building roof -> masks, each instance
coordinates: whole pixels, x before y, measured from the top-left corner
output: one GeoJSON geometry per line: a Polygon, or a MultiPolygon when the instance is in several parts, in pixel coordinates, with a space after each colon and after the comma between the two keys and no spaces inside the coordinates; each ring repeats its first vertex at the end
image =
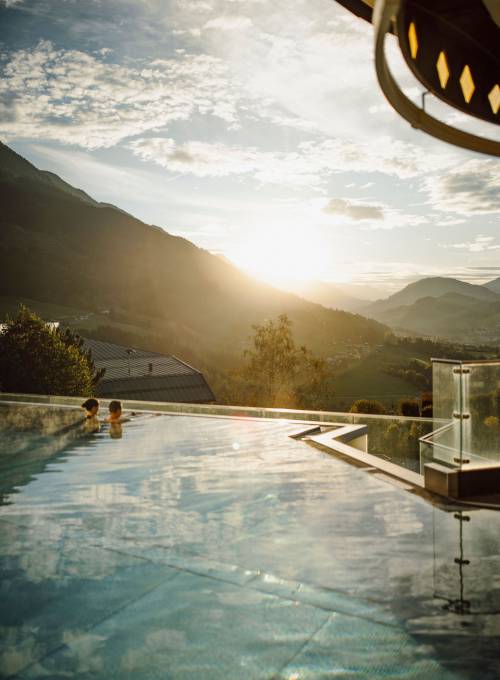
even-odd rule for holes
{"type": "Polygon", "coordinates": [[[215,397],[201,372],[172,355],[168,355],[91,339],[84,338],[84,349],[91,350],[96,369],[105,368],[105,373],[97,388],[99,396],[126,398],[137,400],[191,403],[203,403],[215,401],[215,397]]]}

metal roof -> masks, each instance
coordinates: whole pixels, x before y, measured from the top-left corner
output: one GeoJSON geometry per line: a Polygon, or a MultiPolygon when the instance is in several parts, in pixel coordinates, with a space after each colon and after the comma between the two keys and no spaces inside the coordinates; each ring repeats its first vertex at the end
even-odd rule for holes
{"type": "Polygon", "coordinates": [[[176,357],[91,339],[84,338],[84,349],[90,349],[96,368],[105,368],[106,371],[97,388],[99,396],[125,398],[137,400],[178,402],[187,403],[203,403],[215,401],[215,397],[201,372],[176,357]]]}
{"type": "Polygon", "coordinates": [[[144,350],[133,347],[87,338],[83,338],[85,350],[91,349],[94,360],[123,359],[127,359],[129,355],[128,352],[131,351],[134,356],[143,358],[154,357],[161,357],[168,356],[159,353],[144,350]]]}
{"type": "Polygon", "coordinates": [[[215,401],[215,397],[202,374],[196,373],[190,375],[174,376],[150,376],[112,380],[103,379],[99,384],[97,390],[99,396],[103,397],[129,399],[145,401],[195,403],[205,403],[215,401]]]}

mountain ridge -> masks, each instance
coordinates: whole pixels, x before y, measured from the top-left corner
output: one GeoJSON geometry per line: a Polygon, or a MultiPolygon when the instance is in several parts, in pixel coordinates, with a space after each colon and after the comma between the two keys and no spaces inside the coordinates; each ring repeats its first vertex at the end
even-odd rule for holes
{"type": "Polygon", "coordinates": [[[366,314],[369,313],[374,319],[383,312],[389,309],[399,306],[413,304],[422,298],[431,297],[437,298],[448,293],[457,293],[481,300],[489,300],[493,302],[498,296],[495,292],[483,286],[467,283],[451,277],[427,277],[407,285],[401,290],[385,299],[379,300],[363,308],[362,312],[366,314]]]}
{"type": "Polygon", "coordinates": [[[500,277],[499,277],[482,285],[484,287],[498,294],[500,294],[500,277]]]}
{"type": "Polygon", "coordinates": [[[421,298],[412,304],[399,306],[387,309],[380,313],[378,318],[397,331],[412,332],[427,336],[435,336],[455,341],[458,336],[461,340],[476,341],[488,340],[496,343],[500,337],[500,296],[495,300],[481,300],[457,293],[447,293],[441,296],[421,298]]]}
{"type": "Polygon", "coordinates": [[[338,341],[378,343],[389,329],[377,322],[345,312],[336,312],[259,282],[184,238],[173,235],[154,225],[148,225],[116,207],[98,202],[52,173],[41,171],[0,142],[0,197],[2,204],[0,243],[0,265],[3,271],[0,294],[35,299],[91,309],[109,307],[115,312],[142,320],[143,324],[154,324],[157,332],[174,332],[203,347],[225,351],[241,352],[254,324],[287,312],[294,324],[297,340],[324,355],[338,341]]]}

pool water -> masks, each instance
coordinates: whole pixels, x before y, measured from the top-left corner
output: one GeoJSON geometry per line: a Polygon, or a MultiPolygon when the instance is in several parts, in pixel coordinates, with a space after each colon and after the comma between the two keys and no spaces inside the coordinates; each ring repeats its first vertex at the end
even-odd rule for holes
{"type": "MultiPolygon", "coordinates": [[[[124,424],[120,439],[105,426],[96,434],[83,434],[78,424],[33,432],[23,423],[24,447],[12,427],[3,431],[0,463],[2,502],[0,509],[0,676],[16,678],[168,679],[187,678],[236,678],[461,679],[487,680],[500,677],[500,514],[486,510],[471,511],[434,505],[374,471],[363,470],[288,436],[302,427],[289,422],[143,414],[124,424]]],[[[78,419],[78,412],[66,409],[64,417],[78,419]]]]}

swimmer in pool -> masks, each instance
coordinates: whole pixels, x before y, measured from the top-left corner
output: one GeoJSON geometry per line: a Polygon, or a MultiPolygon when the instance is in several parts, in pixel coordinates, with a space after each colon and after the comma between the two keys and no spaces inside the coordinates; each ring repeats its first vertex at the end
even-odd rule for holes
{"type": "Polygon", "coordinates": [[[91,433],[99,431],[100,425],[98,417],[99,403],[97,399],[93,398],[88,398],[81,406],[85,412],[85,425],[84,425],[86,432],[91,433]]]}
{"type": "Polygon", "coordinates": [[[109,415],[106,420],[106,422],[111,423],[119,423],[128,422],[128,418],[122,416],[122,403],[117,400],[112,400],[109,404],[109,415]]]}
{"type": "Polygon", "coordinates": [[[116,400],[112,400],[109,404],[109,415],[106,420],[110,425],[110,437],[116,439],[122,437],[122,423],[126,422],[130,419],[122,417],[122,405],[120,401],[116,400]]]}

